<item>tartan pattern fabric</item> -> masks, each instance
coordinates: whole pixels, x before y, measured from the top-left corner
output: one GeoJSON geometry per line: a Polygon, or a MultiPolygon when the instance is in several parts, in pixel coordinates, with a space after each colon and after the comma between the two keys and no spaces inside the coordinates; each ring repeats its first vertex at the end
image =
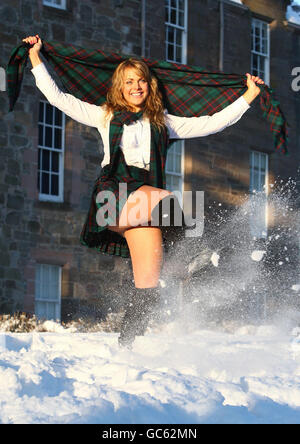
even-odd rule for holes
{"type": "MultiPolygon", "coordinates": [[[[219,111],[231,103],[246,91],[246,75],[207,72],[203,68],[144,58],[152,73],[157,77],[164,99],[164,104],[170,114],[188,117],[194,116],[209,115],[219,111]]],[[[105,102],[111,76],[119,63],[131,57],[94,49],[89,51],[85,49],[52,41],[51,42],[43,41],[42,53],[56,71],[65,89],[76,97],[87,102],[100,105],[105,102]]],[[[265,85],[260,85],[261,90],[260,103],[263,115],[270,124],[276,150],[287,154],[287,123],[271,88],[265,85]]],[[[10,102],[10,110],[12,110],[19,94],[24,70],[28,56],[29,45],[24,43],[13,50],[7,69],[8,91],[10,102]]]]}
{"type": "Polygon", "coordinates": [[[113,255],[118,255],[125,258],[130,256],[129,250],[126,239],[117,233],[110,230],[106,229],[106,225],[111,225],[117,222],[122,209],[128,198],[129,194],[145,184],[160,188],[165,188],[165,165],[167,150],[169,146],[168,132],[165,127],[160,131],[151,125],[150,171],[143,169],[127,165],[122,151],[120,145],[123,132],[123,125],[132,123],[142,117],[142,112],[136,113],[125,111],[116,111],[110,123],[109,135],[110,143],[110,163],[103,168],[100,176],[96,181],[94,186],[88,215],[80,236],[81,243],[87,247],[94,248],[101,252],[113,255]],[[97,203],[98,193],[108,191],[113,193],[115,199],[107,199],[104,203],[101,198],[97,203]],[[101,212],[103,216],[99,225],[99,212],[104,204],[106,209],[101,212]],[[125,189],[119,187],[120,184],[127,185],[125,189]]]}

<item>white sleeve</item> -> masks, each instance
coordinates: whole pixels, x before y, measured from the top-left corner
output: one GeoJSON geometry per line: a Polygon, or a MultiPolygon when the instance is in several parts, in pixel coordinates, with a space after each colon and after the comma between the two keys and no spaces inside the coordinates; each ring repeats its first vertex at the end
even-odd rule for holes
{"type": "Polygon", "coordinates": [[[98,127],[103,117],[104,111],[101,106],[93,105],[76,98],[70,94],[65,93],[60,90],[48,71],[43,62],[31,70],[35,78],[37,86],[47,99],[51,105],[55,106],[67,115],[77,121],[86,125],[94,127],[98,127]]]}
{"type": "Polygon", "coordinates": [[[201,137],[216,133],[237,122],[250,107],[242,95],[235,101],[222,110],[210,116],[190,117],[180,117],[169,114],[166,114],[166,125],[169,130],[170,138],[186,139],[190,138],[201,137]]]}

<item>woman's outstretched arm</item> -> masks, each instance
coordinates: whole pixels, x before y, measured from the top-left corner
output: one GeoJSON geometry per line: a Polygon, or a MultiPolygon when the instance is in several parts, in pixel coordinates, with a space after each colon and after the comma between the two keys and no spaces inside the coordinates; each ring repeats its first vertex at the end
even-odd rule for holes
{"type": "Polygon", "coordinates": [[[56,83],[50,75],[40,56],[40,51],[42,47],[42,42],[38,35],[25,38],[23,42],[28,43],[32,45],[29,50],[29,57],[33,68],[32,72],[35,78],[37,86],[47,99],[51,105],[56,107],[73,119],[88,126],[98,127],[100,126],[104,116],[104,111],[101,106],[94,105],[79,99],[70,94],[62,92],[58,87],[56,83]]]}
{"type": "Polygon", "coordinates": [[[256,85],[265,83],[259,78],[251,75],[247,73],[247,83],[248,89],[244,94],[232,103],[222,110],[210,116],[190,117],[180,117],[168,114],[166,114],[166,124],[169,130],[170,138],[179,139],[184,139],[201,137],[220,132],[229,126],[235,124],[250,107],[250,105],[253,101],[260,93],[260,88],[256,85]]]}

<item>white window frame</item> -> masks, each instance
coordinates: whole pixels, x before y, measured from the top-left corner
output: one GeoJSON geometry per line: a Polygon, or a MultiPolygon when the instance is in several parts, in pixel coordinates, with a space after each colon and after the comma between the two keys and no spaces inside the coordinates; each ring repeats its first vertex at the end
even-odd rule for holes
{"type": "Polygon", "coordinates": [[[166,170],[165,168],[167,183],[167,189],[170,191],[180,191],[181,202],[179,203],[183,204],[183,199],[182,199],[184,184],[184,142],[183,140],[179,140],[175,142],[174,143],[169,150],[166,162],[166,170]],[[170,167],[170,162],[169,153],[172,153],[174,157],[179,155],[176,152],[176,147],[177,149],[180,144],[181,151],[180,158],[181,156],[180,169],[180,173],[178,173],[178,172],[174,166],[174,162],[170,167]],[[179,179],[179,184],[180,182],[179,188],[175,188],[171,186],[168,186],[168,176],[172,178],[173,177],[178,177],[179,179]]]}
{"type": "Polygon", "coordinates": [[[37,263],[36,266],[35,291],[35,315],[39,318],[50,320],[61,321],[61,286],[62,266],[54,265],[37,263]],[[52,284],[56,286],[57,296],[56,298],[46,297],[41,296],[45,291],[49,291],[51,284],[48,279],[45,279],[45,275],[50,272],[54,268],[56,268],[58,272],[58,281],[52,284]],[[42,317],[38,310],[37,305],[42,303],[46,305],[46,316],[42,317]],[[55,320],[49,314],[49,304],[54,304],[55,312],[55,320]]]}
{"type": "Polygon", "coordinates": [[[173,23],[170,21],[171,13],[171,9],[176,10],[176,22],[178,22],[179,10],[179,0],[165,0],[165,11],[167,16],[165,21],[166,31],[165,43],[166,53],[166,60],[172,62],[186,64],[187,62],[187,34],[188,12],[188,0],[181,0],[185,2],[184,3],[184,23],[182,27],[177,23],[173,23]],[[182,48],[181,56],[181,60],[176,60],[176,58],[168,58],[168,52],[169,44],[175,45],[174,47],[178,46],[182,48]],[[176,41],[172,41],[172,42],[168,40],[168,29],[173,27],[175,37],[177,32],[180,32],[182,36],[181,43],[180,45],[176,45],[176,41]],[[171,6],[175,2],[177,7],[173,8],[171,6]]]}
{"type": "Polygon", "coordinates": [[[249,185],[250,198],[255,202],[250,215],[250,228],[252,236],[256,238],[266,238],[268,230],[268,193],[269,171],[268,173],[269,165],[269,158],[268,154],[253,150],[250,153],[250,187],[249,185]],[[257,174],[257,189],[254,188],[254,174],[257,174]],[[254,162],[255,156],[258,156],[258,168],[254,167],[255,161],[254,162]],[[256,206],[262,204],[262,214],[256,206]],[[264,182],[262,178],[264,174],[264,182]],[[262,215],[263,213],[263,221],[262,219],[262,215]],[[264,166],[264,169],[261,167],[264,166]]]}
{"type": "Polygon", "coordinates": [[[253,75],[257,75],[262,78],[267,85],[269,85],[270,79],[270,30],[269,25],[267,22],[260,20],[256,18],[252,18],[251,29],[251,72],[253,75]],[[262,29],[265,25],[267,29],[266,36],[267,41],[265,47],[265,52],[261,51],[257,51],[255,48],[255,34],[254,29],[258,27],[260,31],[259,40],[259,45],[262,49],[263,45],[262,29]],[[264,63],[264,76],[261,70],[257,71],[254,67],[253,63],[253,59],[254,55],[258,57],[259,63],[264,63]]]}
{"type": "MultiPolygon", "coordinates": [[[[188,18],[188,1],[184,0],[184,21],[183,26],[178,25],[179,9],[179,0],[165,0],[165,5],[166,19],[165,23],[166,33],[165,45],[166,51],[166,60],[172,62],[186,64],[187,62],[187,40],[188,18]],[[175,45],[175,42],[168,41],[168,29],[173,27],[175,36],[177,31],[182,33],[181,46],[181,60],[168,59],[168,48],[170,43],[175,45]],[[176,23],[172,23],[170,20],[171,17],[171,6],[176,4],[176,8],[172,8],[176,10],[176,23]]],[[[175,176],[180,177],[180,190],[170,189],[170,191],[179,191],[181,198],[181,204],[183,204],[183,199],[182,199],[184,187],[184,149],[185,147],[183,139],[174,143],[174,145],[170,147],[168,154],[172,152],[176,156],[175,151],[179,143],[181,146],[181,173],[179,173],[173,169],[166,169],[166,177],[170,177],[175,176]]],[[[166,165],[168,165],[168,157],[167,158],[166,165]]]]}
{"type": "MultiPolygon", "coordinates": [[[[41,156],[42,150],[47,150],[53,152],[57,152],[59,156],[58,168],[59,168],[58,178],[58,182],[59,194],[57,195],[48,194],[40,192],[41,188],[42,180],[42,160],[40,157],[40,168],[38,171],[38,175],[40,175],[39,199],[40,201],[63,202],[64,190],[64,162],[65,140],[65,115],[62,111],[62,121],[61,126],[55,125],[54,117],[54,113],[56,108],[49,104],[49,102],[45,100],[42,100],[39,102],[44,104],[44,112],[43,121],[38,120],[38,125],[42,125],[45,127],[52,127],[52,141],[54,141],[54,132],[55,128],[61,129],[62,135],[61,145],[61,149],[57,149],[53,147],[48,147],[43,144],[38,144],[38,155],[41,156]],[[45,118],[46,109],[46,105],[52,106],[53,110],[53,124],[51,125],[46,123],[45,118]]],[[[51,169],[51,162],[50,167],[51,169]]]]}
{"type": "Polygon", "coordinates": [[[59,0],[59,3],[57,3],[53,0],[43,0],[43,5],[55,8],[60,9],[66,10],[66,0],[59,0]]]}

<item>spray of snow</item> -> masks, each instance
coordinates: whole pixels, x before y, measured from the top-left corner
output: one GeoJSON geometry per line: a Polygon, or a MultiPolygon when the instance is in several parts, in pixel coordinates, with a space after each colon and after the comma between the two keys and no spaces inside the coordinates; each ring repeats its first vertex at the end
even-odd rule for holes
{"type": "MultiPolygon", "coordinates": [[[[231,215],[217,203],[212,226],[207,224],[205,235],[200,239],[185,239],[166,262],[165,276],[160,280],[164,298],[159,317],[150,326],[145,336],[136,338],[132,351],[119,349],[116,331],[89,331],[73,328],[66,328],[49,321],[40,326],[41,330],[22,333],[0,332],[0,423],[26,424],[47,423],[146,424],[251,423],[300,423],[300,350],[299,277],[293,259],[298,238],[299,217],[293,197],[294,181],[279,183],[269,199],[271,229],[263,239],[253,239],[248,230],[249,219],[261,208],[260,196],[248,200],[231,215]]],[[[14,318],[12,327],[16,330],[24,320],[14,318]]],[[[5,328],[9,327],[8,320],[4,319],[5,328]]]]}
{"type": "Polygon", "coordinates": [[[295,287],[300,282],[295,261],[298,257],[299,241],[299,223],[300,219],[297,203],[296,181],[291,178],[287,181],[275,181],[271,188],[272,192],[268,197],[268,230],[267,234],[260,215],[265,215],[266,198],[264,194],[256,193],[250,198],[245,196],[244,203],[234,211],[230,212],[217,202],[210,208],[213,212],[212,222],[207,222],[201,239],[186,239],[178,244],[166,262],[164,279],[165,283],[164,293],[165,297],[164,306],[168,308],[169,315],[163,318],[163,322],[173,321],[191,330],[200,327],[219,327],[234,322],[238,325],[251,322],[258,323],[269,321],[287,308],[299,309],[295,287]]]}

